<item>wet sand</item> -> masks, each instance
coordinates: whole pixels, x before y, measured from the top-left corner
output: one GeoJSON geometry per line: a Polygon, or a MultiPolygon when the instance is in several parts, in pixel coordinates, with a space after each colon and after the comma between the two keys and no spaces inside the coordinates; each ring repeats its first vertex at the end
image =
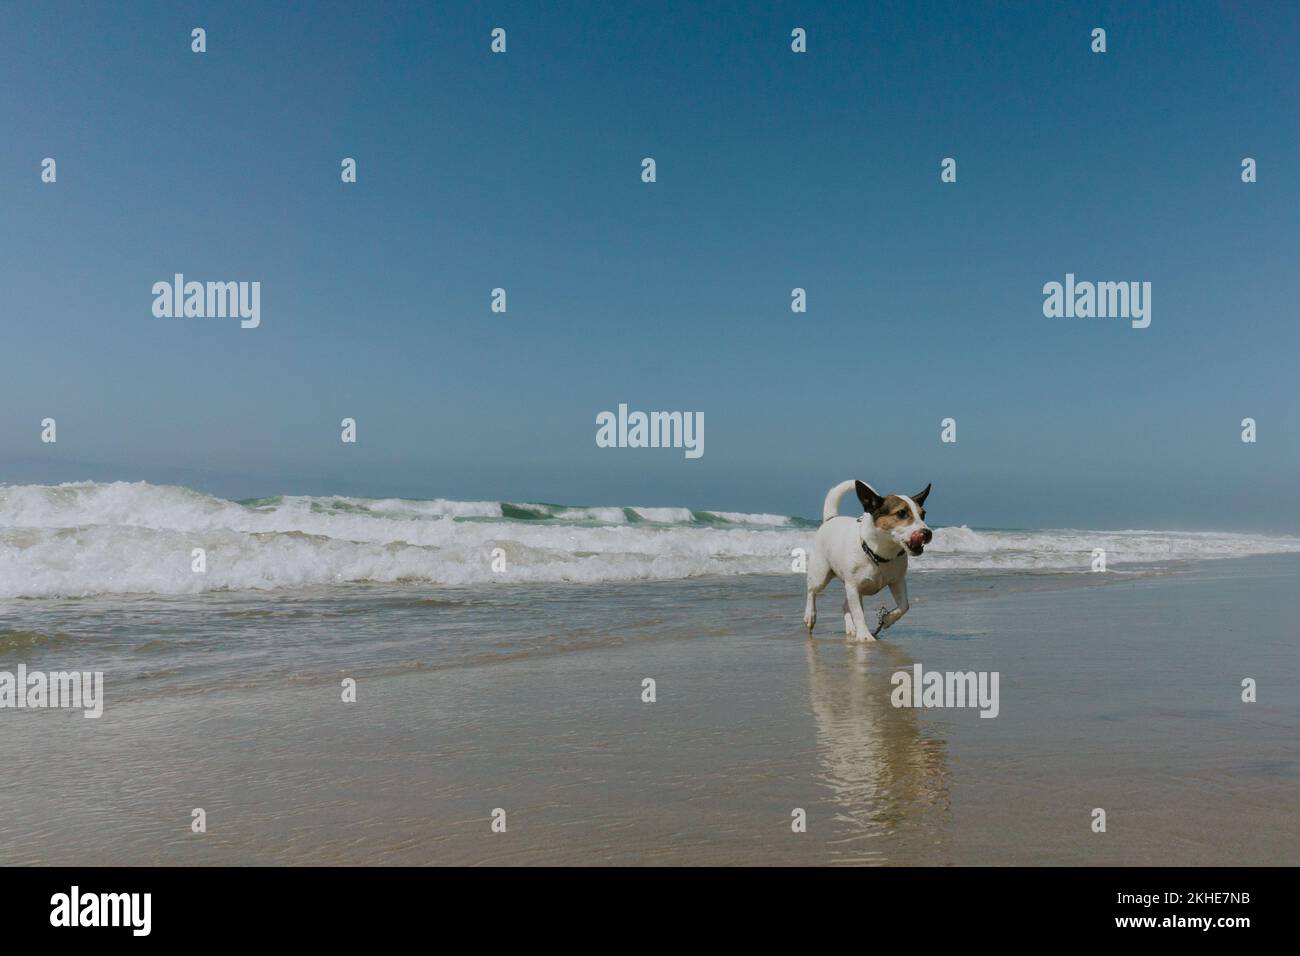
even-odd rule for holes
{"type": "MultiPolygon", "coordinates": [[[[353,648],[305,667],[286,667],[274,652],[211,674],[201,671],[171,688],[109,675],[104,717],[49,711],[0,711],[0,855],[7,864],[1242,864],[1294,864],[1300,857],[1300,656],[1295,651],[1300,555],[1195,563],[1156,575],[917,574],[910,614],[877,644],[847,643],[837,631],[838,583],[831,586],[813,642],[802,636],[799,578],[757,577],[516,593],[495,618],[478,609],[482,646],[504,648],[497,657],[406,661],[353,648]],[[927,670],[999,671],[1000,714],[983,720],[976,711],[893,708],[889,676],[918,662],[927,670]],[[508,629],[513,616],[523,632],[545,617],[556,640],[518,644],[508,629]],[[341,703],[339,678],[358,674],[358,703],[341,703]],[[1259,703],[1240,702],[1244,677],[1259,681],[1259,703]],[[207,833],[189,831],[194,807],[207,811],[207,833]],[[1089,828],[1097,806],[1107,813],[1107,833],[1089,828]],[[506,833],[491,832],[493,809],[506,811],[506,833]],[[794,809],[806,811],[807,832],[790,829],[794,809]],[[656,680],[656,703],[641,701],[646,677],[656,680]]],[[[0,664],[70,661],[66,649],[23,648],[12,640],[0,664]]],[[[33,616],[31,608],[9,606],[9,620],[33,616]]],[[[428,606],[426,632],[442,609],[428,606]]]]}

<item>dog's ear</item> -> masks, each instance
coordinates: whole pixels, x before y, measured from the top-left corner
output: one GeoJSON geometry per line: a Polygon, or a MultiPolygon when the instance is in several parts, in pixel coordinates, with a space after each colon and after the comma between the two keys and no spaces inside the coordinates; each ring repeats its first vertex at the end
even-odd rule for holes
{"type": "Polygon", "coordinates": [[[913,500],[918,507],[922,506],[926,498],[931,490],[932,484],[927,484],[924,490],[913,496],[913,500]]]}
{"type": "Polygon", "coordinates": [[[874,513],[883,503],[884,499],[867,485],[859,480],[855,480],[856,494],[866,513],[874,513]]]}

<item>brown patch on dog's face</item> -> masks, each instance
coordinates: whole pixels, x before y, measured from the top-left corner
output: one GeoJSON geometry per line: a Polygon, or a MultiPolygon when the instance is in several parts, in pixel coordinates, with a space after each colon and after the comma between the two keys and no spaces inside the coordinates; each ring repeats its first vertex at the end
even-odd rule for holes
{"type": "Polygon", "coordinates": [[[887,532],[908,526],[914,522],[913,513],[907,502],[897,495],[888,495],[873,513],[872,518],[876,527],[887,532]]]}

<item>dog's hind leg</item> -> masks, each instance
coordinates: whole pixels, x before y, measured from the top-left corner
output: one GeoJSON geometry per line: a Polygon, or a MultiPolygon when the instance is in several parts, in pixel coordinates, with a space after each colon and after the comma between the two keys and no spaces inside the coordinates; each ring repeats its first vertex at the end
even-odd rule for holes
{"type": "Polygon", "coordinates": [[[805,611],[803,621],[810,635],[814,627],[816,620],[816,595],[826,587],[832,576],[832,572],[825,562],[815,555],[809,564],[807,575],[807,594],[805,611]]]}

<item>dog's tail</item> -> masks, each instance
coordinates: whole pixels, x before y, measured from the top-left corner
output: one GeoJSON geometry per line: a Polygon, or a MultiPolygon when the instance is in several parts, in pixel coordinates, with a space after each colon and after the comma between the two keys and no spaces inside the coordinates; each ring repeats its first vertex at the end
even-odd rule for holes
{"type": "Polygon", "coordinates": [[[856,484],[855,480],[846,480],[836,485],[827,493],[824,503],[822,521],[826,521],[838,515],[840,501],[844,494],[855,490],[856,484]]]}

